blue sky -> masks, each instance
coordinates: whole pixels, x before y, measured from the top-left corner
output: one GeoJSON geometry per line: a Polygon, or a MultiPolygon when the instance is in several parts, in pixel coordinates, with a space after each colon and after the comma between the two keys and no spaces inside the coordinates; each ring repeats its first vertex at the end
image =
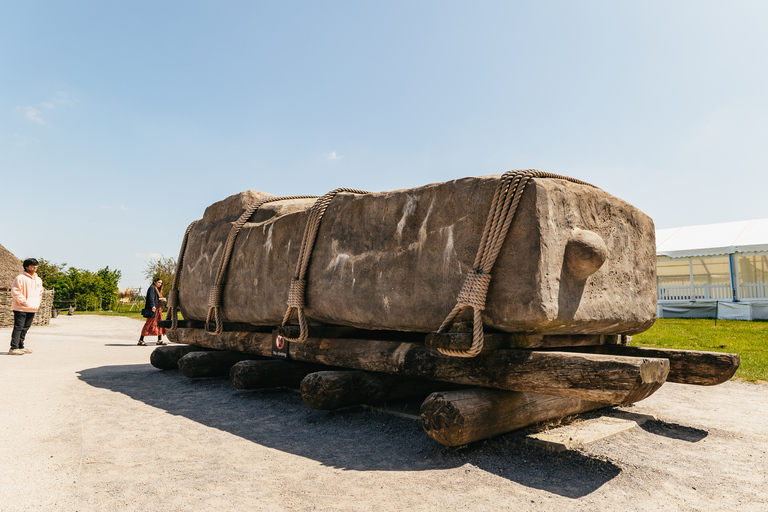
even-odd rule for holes
{"type": "Polygon", "coordinates": [[[768,217],[768,2],[683,1],[325,2],[168,1],[36,1],[0,3],[0,187],[4,212],[0,225],[0,243],[21,258],[33,256],[92,270],[108,266],[122,270],[121,286],[147,286],[142,274],[149,257],[176,256],[185,229],[209,204],[248,188],[280,195],[321,194],[341,186],[378,191],[411,187],[466,176],[493,174],[519,168],[536,168],[586,180],[641,208],[662,228],[768,217]]]}

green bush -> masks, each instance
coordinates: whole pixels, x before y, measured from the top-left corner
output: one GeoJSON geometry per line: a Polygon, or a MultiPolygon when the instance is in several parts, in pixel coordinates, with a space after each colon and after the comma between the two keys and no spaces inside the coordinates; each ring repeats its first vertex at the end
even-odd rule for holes
{"type": "Polygon", "coordinates": [[[58,304],[74,304],[78,311],[90,311],[116,308],[118,301],[118,283],[121,276],[121,270],[112,270],[108,266],[95,272],[71,267],[66,269],[66,264],[55,264],[41,258],[38,272],[46,289],[55,289],[54,302],[58,304]]]}

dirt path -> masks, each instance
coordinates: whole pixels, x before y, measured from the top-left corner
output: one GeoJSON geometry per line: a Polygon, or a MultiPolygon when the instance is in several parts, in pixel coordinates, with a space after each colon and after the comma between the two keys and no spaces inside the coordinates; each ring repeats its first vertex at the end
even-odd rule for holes
{"type": "MultiPolygon", "coordinates": [[[[159,371],[147,364],[153,348],[134,345],[142,322],[123,318],[87,316],[59,317],[48,327],[32,328],[27,343],[33,355],[0,357],[0,511],[254,511],[356,511],[360,510],[457,511],[589,511],[596,510],[768,511],[768,386],[733,382],[709,388],[669,384],[632,410],[657,415],[659,420],[580,449],[555,455],[525,444],[523,433],[512,433],[455,450],[434,443],[413,420],[352,408],[333,413],[310,410],[291,390],[239,391],[224,380],[188,380],[175,372],[159,371]]],[[[0,342],[7,343],[11,330],[0,328],[0,342]]]]}

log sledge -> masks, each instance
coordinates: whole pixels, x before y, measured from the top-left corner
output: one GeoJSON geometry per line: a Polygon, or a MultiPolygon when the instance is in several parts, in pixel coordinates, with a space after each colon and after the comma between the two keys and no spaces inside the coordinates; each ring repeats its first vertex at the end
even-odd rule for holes
{"type": "MultiPolygon", "coordinates": [[[[615,404],[625,404],[640,401],[656,391],[665,380],[670,367],[667,359],[516,349],[501,349],[482,354],[474,358],[461,358],[445,355],[421,343],[339,338],[308,338],[304,343],[288,343],[288,357],[294,361],[392,374],[462,385],[531,392],[615,404]]],[[[257,356],[271,357],[273,353],[273,341],[277,334],[250,332],[223,332],[215,337],[199,329],[176,328],[174,342],[241,352],[257,356]]]]}
{"type": "Polygon", "coordinates": [[[157,324],[167,328],[170,341],[209,350],[153,356],[161,367],[188,366],[190,376],[229,374],[234,386],[243,389],[280,386],[299,387],[308,406],[324,409],[431,394],[422,405],[422,421],[429,435],[446,445],[461,444],[540,421],[610,405],[635,403],[651,395],[667,380],[708,386],[729,379],[738,366],[738,355],[650,349],[626,346],[631,336],[652,327],[656,312],[655,233],[652,220],[638,209],[586,182],[530,169],[491,176],[465,178],[404,190],[374,193],[340,188],[319,198],[307,196],[280,197],[249,190],[212,204],[187,230],[181,246],[166,318],[157,324]]]}

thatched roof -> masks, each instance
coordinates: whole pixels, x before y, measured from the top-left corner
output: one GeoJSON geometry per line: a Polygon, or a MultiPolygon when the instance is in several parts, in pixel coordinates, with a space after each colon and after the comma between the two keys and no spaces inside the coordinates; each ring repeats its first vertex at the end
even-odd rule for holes
{"type": "Polygon", "coordinates": [[[0,289],[6,288],[10,288],[17,275],[23,271],[23,268],[20,260],[4,247],[0,244],[0,289]]]}

